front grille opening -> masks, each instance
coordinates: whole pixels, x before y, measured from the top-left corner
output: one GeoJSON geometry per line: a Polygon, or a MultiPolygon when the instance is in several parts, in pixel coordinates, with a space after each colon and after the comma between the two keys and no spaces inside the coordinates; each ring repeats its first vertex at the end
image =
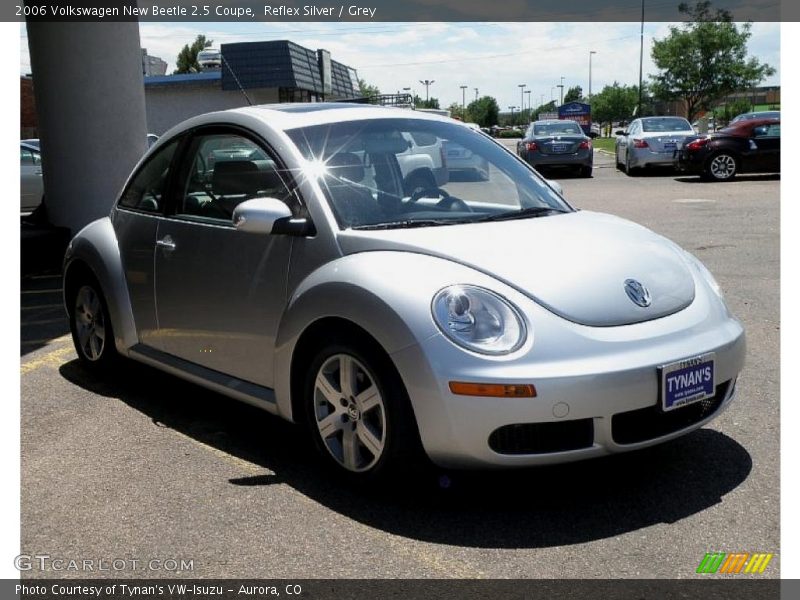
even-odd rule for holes
{"type": "Polygon", "coordinates": [[[492,450],[500,454],[512,455],[533,454],[543,454],[576,450],[587,448],[593,446],[594,436],[593,419],[586,419],[541,423],[527,423],[506,425],[495,430],[489,437],[489,445],[492,450]]]}
{"type": "Polygon", "coordinates": [[[714,396],[687,406],[665,413],[661,411],[658,405],[632,411],[617,414],[612,417],[612,437],[616,444],[633,444],[653,439],[676,432],[691,426],[703,420],[718,410],[727,395],[732,382],[730,380],[716,386],[714,396]]]}

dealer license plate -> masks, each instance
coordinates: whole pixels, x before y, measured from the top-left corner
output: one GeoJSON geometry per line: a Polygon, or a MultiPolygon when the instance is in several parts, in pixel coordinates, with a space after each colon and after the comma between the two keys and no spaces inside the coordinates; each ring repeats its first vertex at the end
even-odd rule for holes
{"type": "Polygon", "coordinates": [[[666,412],[715,396],[715,353],[708,353],[703,355],[678,361],[659,368],[660,382],[660,400],[662,410],[666,412]]]}

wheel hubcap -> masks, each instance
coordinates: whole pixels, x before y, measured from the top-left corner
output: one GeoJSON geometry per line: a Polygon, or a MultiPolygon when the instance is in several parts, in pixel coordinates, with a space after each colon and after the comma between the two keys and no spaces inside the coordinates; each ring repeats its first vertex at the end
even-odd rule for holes
{"type": "Polygon", "coordinates": [[[86,359],[93,361],[98,360],[102,354],[106,337],[104,312],[98,295],[92,287],[83,285],[78,292],[75,303],[74,318],[79,346],[86,359]]]}
{"type": "Polygon", "coordinates": [[[317,429],[328,452],[338,463],[349,471],[362,472],[374,466],[383,453],[386,440],[386,416],[384,402],[372,375],[362,363],[348,354],[337,354],[327,359],[317,373],[314,390],[314,412],[317,429]]]}
{"type": "Polygon", "coordinates": [[[710,170],[713,176],[720,179],[726,179],[730,177],[734,174],[736,166],[735,161],[730,155],[720,155],[713,159],[710,165],[710,170]]]}

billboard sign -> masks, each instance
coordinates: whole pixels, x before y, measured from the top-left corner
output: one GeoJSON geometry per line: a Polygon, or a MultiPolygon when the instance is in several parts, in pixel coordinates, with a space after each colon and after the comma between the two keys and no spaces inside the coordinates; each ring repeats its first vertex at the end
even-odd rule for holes
{"type": "Polygon", "coordinates": [[[561,105],[558,109],[558,118],[564,120],[572,120],[578,123],[586,134],[589,134],[591,127],[591,109],[590,105],[578,102],[572,102],[561,105]]]}

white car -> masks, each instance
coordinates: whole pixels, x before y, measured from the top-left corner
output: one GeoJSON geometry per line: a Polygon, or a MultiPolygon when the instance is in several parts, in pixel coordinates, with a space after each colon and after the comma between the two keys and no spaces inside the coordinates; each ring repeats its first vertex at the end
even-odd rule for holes
{"type": "Polygon", "coordinates": [[[34,210],[41,204],[44,193],[41,156],[38,138],[20,141],[20,169],[21,177],[20,186],[21,212],[30,212],[34,210]]]}
{"type": "Polygon", "coordinates": [[[625,131],[616,131],[615,152],[617,169],[624,169],[628,175],[635,175],[639,170],[655,166],[667,166],[672,167],[674,157],[687,137],[695,135],[695,131],[686,118],[671,116],[661,116],[657,117],[645,117],[633,120],[625,131]]]}

